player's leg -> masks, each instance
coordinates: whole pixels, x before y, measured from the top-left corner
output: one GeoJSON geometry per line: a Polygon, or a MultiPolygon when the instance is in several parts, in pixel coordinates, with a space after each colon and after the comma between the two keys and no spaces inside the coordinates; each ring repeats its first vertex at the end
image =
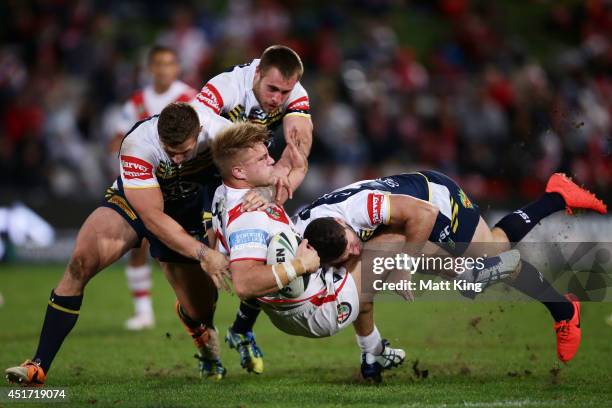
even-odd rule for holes
{"type": "MultiPolygon", "coordinates": [[[[432,178],[437,178],[441,183],[445,184],[451,193],[451,197],[457,204],[457,217],[451,221],[451,231],[455,231],[455,221],[458,232],[450,234],[455,242],[471,242],[468,249],[473,251],[475,246],[484,245],[502,248],[488,248],[488,250],[500,251],[519,241],[543,218],[564,208],[575,208],[592,209],[605,214],[606,206],[593,195],[575,184],[563,174],[555,174],[550,178],[546,188],[546,193],[538,200],[503,218],[492,232],[479,215],[476,229],[472,231],[476,206],[472,205],[455,183],[435,174],[432,178]],[[469,220],[467,229],[465,219],[469,220]]],[[[557,353],[560,360],[569,361],[574,355],[580,343],[581,334],[579,325],[580,313],[580,305],[578,301],[561,295],[549,284],[535,267],[527,262],[520,261],[520,271],[509,284],[529,296],[541,302],[549,310],[555,321],[554,328],[557,333],[557,353]]],[[[503,257],[514,263],[515,258],[510,251],[488,259],[484,263],[496,262],[503,257]]],[[[495,264],[488,268],[489,274],[485,276],[486,280],[495,274],[495,264]]],[[[484,253],[482,249],[474,251],[477,256],[484,253]]],[[[479,279],[479,273],[474,273],[474,277],[479,279]]]]}
{"type": "Polygon", "coordinates": [[[198,351],[198,358],[200,362],[200,370],[203,377],[219,380],[223,378],[226,371],[220,360],[220,351],[218,335],[214,325],[214,313],[218,296],[218,292],[212,280],[201,268],[199,264],[177,263],[161,262],[162,269],[168,281],[171,285],[177,298],[176,311],[187,331],[191,336],[198,351]]]}
{"type": "Polygon", "coordinates": [[[132,249],[129,254],[128,264],[125,270],[128,286],[132,296],[135,310],[135,314],[124,323],[128,330],[140,330],[154,327],[154,315],[151,298],[152,278],[152,269],[151,265],[148,261],[148,252],[149,246],[147,240],[143,240],[141,247],[132,249]]]}
{"type": "Polygon", "coordinates": [[[225,341],[229,347],[236,350],[240,357],[241,366],[249,372],[260,374],[264,371],[263,353],[257,344],[253,330],[256,321],[261,309],[257,299],[249,299],[241,301],[234,321],[232,325],[228,330],[225,337],[225,341]]]}
{"type": "MultiPolygon", "coordinates": [[[[374,322],[374,306],[372,294],[362,289],[361,268],[360,260],[353,265],[347,265],[355,284],[359,298],[359,313],[353,324],[356,335],[356,340],[361,352],[361,374],[364,379],[379,382],[382,380],[382,370],[389,369],[401,365],[405,359],[406,354],[404,350],[391,348],[390,344],[387,340],[382,338],[380,333],[374,322]]],[[[373,240],[385,241],[384,237],[379,236],[373,240]]],[[[395,237],[388,237],[392,240],[395,237]]]]}
{"type": "MultiPolygon", "coordinates": [[[[548,309],[555,321],[565,320],[572,317],[573,309],[571,303],[554,289],[534,266],[524,260],[521,260],[520,270],[518,274],[511,279],[507,283],[522,292],[534,299],[541,301],[548,309]]],[[[470,245],[468,253],[475,256],[482,256],[484,252],[493,253],[498,253],[509,248],[510,244],[502,233],[495,233],[496,228],[490,230],[485,221],[481,218],[478,226],[474,235],[474,240],[470,245]]]]}
{"type": "Polygon", "coordinates": [[[120,214],[109,208],[99,206],[88,218],[80,229],[72,255],[64,274],[57,286],[51,293],[46,312],[37,350],[31,362],[27,362],[18,367],[13,367],[6,370],[7,377],[10,381],[28,385],[42,384],[54,358],[63,342],[77,322],[83,297],[83,290],[90,279],[98,272],[117,260],[138,242],[138,235],[120,214]]]}
{"type": "MultiPolygon", "coordinates": [[[[263,352],[257,344],[254,331],[254,326],[261,311],[261,307],[258,300],[254,298],[253,299],[241,300],[236,316],[232,325],[226,332],[225,341],[231,349],[234,349],[239,354],[241,367],[252,373],[259,374],[263,373],[264,369],[263,352]]],[[[213,242],[213,239],[209,237],[209,242],[213,242]]]]}
{"type": "Polygon", "coordinates": [[[507,215],[499,221],[493,229],[495,239],[507,239],[510,243],[514,244],[520,241],[544,218],[565,208],[570,215],[573,209],[581,209],[592,210],[604,214],[608,211],[606,205],[593,194],[587,190],[577,185],[569,178],[561,173],[555,173],[549,179],[544,194],[537,200],[507,215]]]}
{"type": "MultiPolygon", "coordinates": [[[[560,360],[565,362],[570,360],[576,352],[580,343],[581,331],[579,326],[580,314],[580,305],[578,301],[569,295],[562,296],[544,277],[535,266],[521,259],[519,273],[506,283],[532,298],[542,303],[548,310],[555,322],[554,327],[557,334],[557,353],[560,360]]],[[[506,238],[507,234],[499,226],[490,231],[482,217],[474,237],[474,244],[469,247],[493,244],[493,251],[500,245],[511,245],[506,238]],[[499,228],[503,233],[495,232],[499,228]]],[[[474,253],[482,253],[482,247],[474,253]]]]}

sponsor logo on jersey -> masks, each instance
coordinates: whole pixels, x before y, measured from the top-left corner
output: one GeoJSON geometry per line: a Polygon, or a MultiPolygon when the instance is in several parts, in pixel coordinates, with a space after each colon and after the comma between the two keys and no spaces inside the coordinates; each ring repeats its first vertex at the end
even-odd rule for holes
{"type": "Polygon", "coordinates": [[[121,155],[121,164],[123,172],[123,176],[127,179],[131,179],[148,180],[153,178],[153,165],[141,159],[131,156],[121,155]]]}
{"type": "Polygon", "coordinates": [[[368,201],[367,206],[368,214],[370,221],[372,225],[376,225],[382,223],[383,219],[382,220],[383,205],[384,195],[375,193],[370,193],[368,196],[368,201]]]}
{"type": "Polygon", "coordinates": [[[290,103],[287,108],[287,112],[308,112],[309,110],[309,100],[307,96],[303,96],[303,97],[297,99],[290,103]]]}
{"type": "Polygon", "coordinates": [[[464,208],[469,208],[467,209],[473,208],[473,205],[465,193],[461,188],[459,191],[459,194],[460,200],[464,208]]]}
{"type": "Polygon", "coordinates": [[[351,314],[352,310],[352,306],[347,302],[341,302],[341,303],[337,305],[337,320],[338,324],[342,324],[348,320],[351,314]]]}
{"type": "Polygon", "coordinates": [[[231,233],[229,236],[229,247],[234,250],[238,249],[249,248],[257,248],[262,247],[267,248],[267,242],[268,234],[265,230],[257,229],[246,229],[231,233]]]}
{"type": "Polygon", "coordinates": [[[198,94],[196,99],[211,109],[217,114],[219,114],[223,106],[223,100],[220,94],[213,84],[207,83],[202,89],[200,93],[198,94]]]}

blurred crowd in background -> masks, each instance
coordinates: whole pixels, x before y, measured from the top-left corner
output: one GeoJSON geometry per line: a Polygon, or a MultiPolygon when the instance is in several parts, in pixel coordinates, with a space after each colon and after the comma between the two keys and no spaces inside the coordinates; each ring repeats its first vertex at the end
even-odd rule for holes
{"type": "Polygon", "coordinates": [[[566,171],[610,202],[612,193],[612,0],[503,2],[459,0],[394,0],[316,1],[238,0],[203,2],[59,0],[5,1],[0,4],[0,195],[10,194],[23,200],[52,200],[61,197],[85,201],[99,200],[118,169],[107,148],[120,107],[133,91],[147,83],[145,55],[154,43],[169,45],[178,51],[183,70],[182,79],[197,89],[213,76],[231,66],[257,58],[267,45],[282,43],[299,52],[306,68],[302,83],[310,94],[315,143],[309,173],[299,195],[308,199],[355,180],[423,168],[438,169],[457,179],[475,200],[502,208],[538,196],[551,172],[566,171]]]}

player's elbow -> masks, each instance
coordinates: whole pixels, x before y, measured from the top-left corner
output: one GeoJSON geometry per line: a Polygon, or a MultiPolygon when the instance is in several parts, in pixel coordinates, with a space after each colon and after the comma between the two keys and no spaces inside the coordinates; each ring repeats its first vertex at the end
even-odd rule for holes
{"type": "Polygon", "coordinates": [[[438,214],[439,213],[439,209],[433,206],[429,205],[420,208],[415,217],[411,218],[409,223],[407,223],[407,229],[425,232],[425,231],[430,232],[434,225],[438,214]]]}
{"type": "Polygon", "coordinates": [[[438,208],[432,205],[427,205],[422,207],[421,208],[420,212],[421,218],[420,216],[421,220],[430,222],[434,223],[436,219],[439,212],[438,208]]]}
{"type": "Polygon", "coordinates": [[[233,283],[235,292],[239,299],[244,300],[255,297],[256,295],[252,289],[252,288],[248,281],[238,278],[239,279],[233,278],[233,283]]]}

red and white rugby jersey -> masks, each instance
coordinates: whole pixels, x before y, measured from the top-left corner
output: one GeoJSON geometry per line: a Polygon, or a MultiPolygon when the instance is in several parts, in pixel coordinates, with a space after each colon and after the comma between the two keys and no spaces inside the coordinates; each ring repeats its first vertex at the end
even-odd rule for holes
{"type": "Polygon", "coordinates": [[[294,219],[297,231],[302,234],[310,222],[315,219],[325,217],[332,217],[341,219],[357,233],[362,240],[368,240],[376,229],[381,225],[389,223],[390,211],[390,191],[385,191],[383,186],[376,180],[364,180],[341,188],[324,195],[302,210],[298,214],[294,219]]]}
{"type": "Polygon", "coordinates": [[[298,81],[295,86],[285,104],[278,110],[268,114],[262,109],[253,92],[253,84],[256,68],[261,60],[255,59],[250,63],[236,66],[232,69],[216,76],[206,83],[196,98],[194,106],[200,115],[214,114],[221,115],[234,122],[247,120],[270,127],[277,126],[285,115],[309,115],[309,100],[307,92],[298,81]]]}
{"type": "Polygon", "coordinates": [[[152,85],[149,85],[144,88],[133,93],[130,98],[124,105],[122,109],[121,119],[117,124],[117,133],[125,134],[130,130],[135,123],[150,116],[158,114],[169,104],[173,102],[192,102],[197,94],[197,91],[186,84],[177,80],[163,93],[156,93],[152,85]]]}
{"type": "MultiPolygon", "coordinates": [[[[267,258],[268,245],[272,237],[279,233],[287,231],[294,231],[294,225],[281,206],[275,206],[264,211],[243,212],[241,208],[242,199],[249,189],[234,189],[223,184],[217,188],[212,202],[213,217],[213,228],[218,240],[218,249],[229,256],[230,263],[243,260],[252,260],[266,262],[267,258]]],[[[325,288],[324,283],[320,276],[321,269],[311,274],[307,289],[299,299],[292,299],[290,303],[294,305],[320,292],[325,288]]],[[[283,298],[276,294],[271,294],[260,299],[265,301],[283,298]]]]}
{"type": "MultiPolygon", "coordinates": [[[[164,198],[168,198],[176,188],[176,183],[181,181],[181,172],[183,171],[195,181],[199,171],[207,176],[207,170],[212,164],[208,143],[220,130],[226,126],[227,121],[222,118],[208,118],[206,123],[202,123],[203,131],[199,134],[197,150],[193,157],[189,158],[179,165],[174,164],[161,145],[157,129],[158,115],[137,123],[124,139],[119,153],[120,163],[120,178],[124,188],[131,189],[161,187],[164,198]]],[[[185,195],[185,190],[188,186],[181,189],[181,194],[185,195]]],[[[112,187],[117,188],[117,181],[112,187]]]]}

